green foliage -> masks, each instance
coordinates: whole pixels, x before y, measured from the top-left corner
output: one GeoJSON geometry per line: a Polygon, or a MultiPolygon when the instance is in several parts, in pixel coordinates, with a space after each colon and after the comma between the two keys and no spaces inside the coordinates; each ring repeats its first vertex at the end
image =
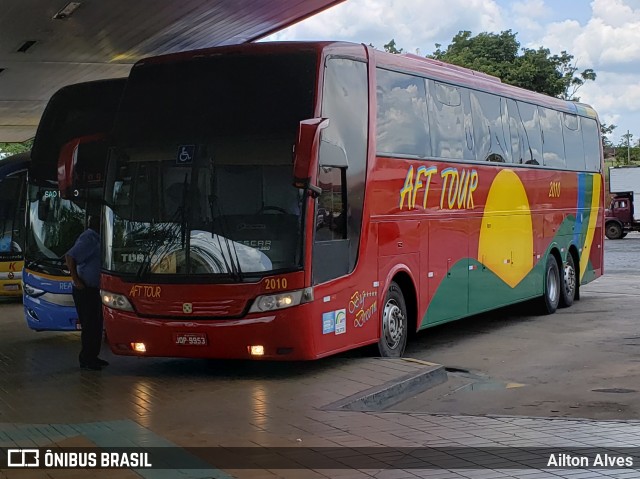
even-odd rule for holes
{"type": "Polygon", "coordinates": [[[623,134],[618,144],[614,149],[615,153],[613,160],[616,166],[625,165],[636,165],[640,164],[640,142],[633,140],[633,133],[627,133],[623,134]]]}
{"type": "Polygon", "coordinates": [[[601,135],[602,139],[603,147],[608,148],[609,148],[613,147],[613,143],[611,141],[608,137],[608,135],[612,133],[615,128],[618,126],[614,125],[608,125],[602,122],[600,126],[601,130],[601,135]]]}
{"type": "Polygon", "coordinates": [[[396,54],[400,54],[404,52],[402,48],[398,49],[396,48],[396,44],[394,39],[391,39],[389,43],[385,44],[383,47],[385,52],[396,54]]]}
{"type": "Polygon", "coordinates": [[[517,56],[519,45],[514,36],[508,31],[497,34],[483,32],[472,38],[470,31],[460,31],[453,39],[450,45],[443,51],[440,44],[436,44],[436,50],[428,57],[469,68],[502,78],[513,68],[512,62],[517,56]]]}
{"type": "Polygon", "coordinates": [[[615,156],[613,160],[616,166],[629,165],[640,165],[640,147],[631,147],[627,148],[625,144],[625,146],[615,148],[615,156]]]}
{"type": "Polygon", "coordinates": [[[579,101],[579,97],[576,96],[577,91],[583,86],[586,81],[595,81],[597,76],[594,70],[589,68],[579,72],[577,66],[572,63],[574,57],[565,51],[562,51],[560,56],[555,55],[550,58],[556,63],[558,71],[562,72],[562,82],[564,87],[564,91],[560,98],[568,100],[579,101]]]}
{"type": "Polygon", "coordinates": [[[31,150],[33,143],[33,138],[22,143],[0,143],[0,158],[13,155],[31,150]]]}
{"type": "MultiPolygon", "coordinates": [[[[503,82],[552,96],[577,101],[576,93],[585,83],[597,79],[594,69],[586,69],[580,72],[573,62],[574,57],[565,51],[558,55],[552,55],[549,49],[541,47],[537,49],[521,48],[515,34],[509,29],[498,34],[485,32],[472,36],[471,31],[461,31],[453,37],[451,44],[443,49],[441,44],[436,44],[436,50],[429,57],[482,72],[499,77],[503,82]]],[[[401,53],[402,49],[397,49],[395,40],[384,46],[386,51],[393,53],[401,53]]]]}

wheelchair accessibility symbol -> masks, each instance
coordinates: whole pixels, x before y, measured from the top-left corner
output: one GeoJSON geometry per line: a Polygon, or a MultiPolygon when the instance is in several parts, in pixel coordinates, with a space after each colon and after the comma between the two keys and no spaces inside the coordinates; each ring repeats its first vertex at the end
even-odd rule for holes
{"type": "Polygon", "coordinates": [[[176,161],[177,165],[181,165],[192,164],[195,153],[195,145],[181,145],[178,149],[178,153],[176,161]]]}

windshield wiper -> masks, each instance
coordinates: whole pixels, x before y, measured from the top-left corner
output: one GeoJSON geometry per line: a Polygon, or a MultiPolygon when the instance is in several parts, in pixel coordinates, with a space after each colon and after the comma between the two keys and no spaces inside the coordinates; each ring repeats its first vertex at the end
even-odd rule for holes
{"type": "Polygon", "coordinates": [[[187,272],[189,272],[191,267],[190,260],[190,230],[188,227],[188,223],[190,214],[190,210],[187,206],[189,202],[188,191],[189,182],[188,181],[188,173],[185,173],[182,195],[182,203],[178,210],[181,214],[180,225],[181,249],[185,249],[185,262],[187,266],[187,272]]]}
{"type": "Polygon", "coordinates": [[[216,197],[213,194],[209,196],[209,204],[212,218],[211,227],[211,233],[212,237],[215,234],[227,272],[231,274],[237,282],[241,282],[243,279],[243,275],[234,241],[228,238],[226,224],[216,197]],[[220,233],[214,233],[214,222],[217,217],[220,222],[220,233]],[[223,238],[229,258],[230,264],[227,261],[220,237],[223,238]]]}
{"type": "Polygon", "coordinates": [[[218,198],[215,194],[215,188],[216,168],[212,157],[209,157],[209,168],[211,173],[209,177],[211,194],[208,199],[211,215],[211,235],[214,236],[215,222],[217,217],[220,224],[220,234],[215,233],[220,250],[227,270],[234,278],[238,282],[243,281],[243,275],[235,243],[228,235],[226,221],[219,204],[218,198]],[[227,261],[225,255],[220,239],[222,235],[229,258],[230,266],[227,261]]]}
{"type": "MultiPolygon", "coordinates": [[[[151,264],[152,259],[163,246],[169,247],[176,242],[175,240],[178,236],[177,225],[177,218],[181,213],[179,208],[170,220],[163,228],[158,231],[158,235],[154,240],[150,241],[150,245],[148,252],[143,261],[138,268],[136,273],[136,277],[139,281],[145,273],[148,271],[151,264]]],[[[153,232],[153,223],[149,228],[149,233],[153,232]]],[[[182,230],[182,225],[179,226],[182,230]]]]}
{"type": "Polygon", "coordinates": [[[25,265],[28,269],[32,269],[56,275],[61,273],[66,274],[70,274],[66,266],[64,259],[58,258],[42,258],[24,257],[25,265]]]}
{"type": "MultiPolygon", "coordinates": [[[[190,210],[187,206],[188,202],[188,190],[189,184],[188,177],[188,173],[185,173],[182,189],[182,194],[181,203],[174,213],[168,224],[161,229],[156,241],[150,241],[151,245],[148,249],[148,253],[138,268],[135,276],[139,280],[148,272],[152,259],[163,246],[169,246],[175,243],[174,238],[179,237],[182,250],[186,248],[185,257],[185,262],[188,271],[190,267],[190,235],[188,231],[189,214],[190,210]],[[179,236],[177,231],[176,231],[179,219],[179,236]],[[171,239],[168,243],[167,239],[171,239]]],[[[149,228],[150,234],[153,230],[153,223],[149,228]]]]}

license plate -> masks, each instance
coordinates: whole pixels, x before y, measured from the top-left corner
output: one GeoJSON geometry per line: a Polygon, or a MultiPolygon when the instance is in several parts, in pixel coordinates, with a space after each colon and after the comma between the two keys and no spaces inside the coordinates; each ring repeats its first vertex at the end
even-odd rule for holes
{"type": "Polygon", "coordinates": [[[4,285],[4,290],[7,291],[18,291],[19,289],[19,285],[15,284],[11,284],[7,285],[4,285]]]}
{"type": "Polygon", "coordinates": [[[179,345],[190,346],[207,346],[207,338],[206,334],[202,333],[178,333],[174,335],[175,344],[179,345]]]}

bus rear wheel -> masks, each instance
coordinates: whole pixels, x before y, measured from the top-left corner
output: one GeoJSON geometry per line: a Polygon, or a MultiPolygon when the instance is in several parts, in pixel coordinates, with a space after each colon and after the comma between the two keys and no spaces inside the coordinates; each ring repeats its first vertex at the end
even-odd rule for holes
{"type": "Polygon", "coordinates": [[[381,357],[399,358],[403,354],[407,341],[408,331],[407,310],[405,301],[401,290],[397,283],[392,282],[387,292],[382,310],[381,327],[382,327],[381,336],[377,346],[381,357]]]}
{"type": "Polygon", "coordinates": [[[558,263],[555,257],[549,253],[546,263],[544,277],[544,289],[543,294],[539,301],[540,308],[540,313],[544,315],[553,314],[556,310],[559,304],[562,286],[561,285],[558,263]]]}
{"type": "Polygon", "coordinates": [[[574,259],[572,254],[569,253],[563,269],[563,277],[561,282],[562,284],[560,300],[560,307],[568,307],[572,305],[576,296],[577,284],[577,277],[574,259]]]}

